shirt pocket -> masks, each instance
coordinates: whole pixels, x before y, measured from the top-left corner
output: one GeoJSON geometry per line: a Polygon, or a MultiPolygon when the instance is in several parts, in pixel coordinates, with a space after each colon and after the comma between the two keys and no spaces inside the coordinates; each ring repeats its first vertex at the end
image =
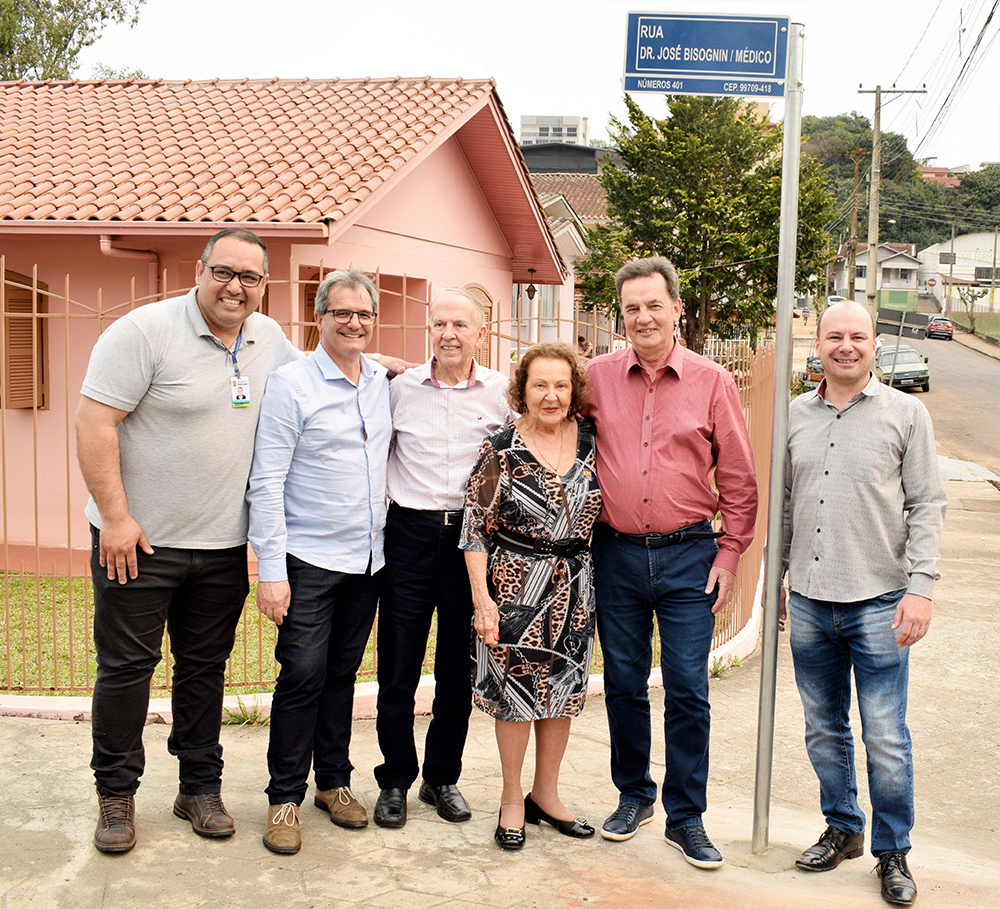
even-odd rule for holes
{"type": "Polygon", "coordinates": [[[867,439],[855,439],[846,443],[844,455],[845,459],[844,472],[847,476],[860,482],[871,483],[878,483],[887,479],[892,472],[890,461],[890,450],[888,444],[883,441],[867,439]]]}

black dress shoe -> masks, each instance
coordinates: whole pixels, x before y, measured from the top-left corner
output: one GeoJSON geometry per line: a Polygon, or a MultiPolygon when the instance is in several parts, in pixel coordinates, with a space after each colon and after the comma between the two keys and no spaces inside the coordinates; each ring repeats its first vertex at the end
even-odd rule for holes
{"type": "Polygon", "coordinates": [[[845,859],[851,859],[861,856],[864,850],[864,834],[852,835],[831,826],[828,826],[817,843],[805,850],[795,862],[797,868],[812,871],[826,871],[834,869],[845,859]]]}
{"type": "Polygon", "coordinates": [[[917,888],[908,867],[905,854],[898,851],[894,851],[878,856],[878,870],[881,881],[881,895],[887,902],[898,905],[913,905],[917,895],[917,888]]]}
{"type": "Polygon", "coordinates": [[[537,825],[543,820],[553,826],[563,835],[578,838],[588,838],[594,835],[595,829],[583,818],[577,818],[573,820],[558,820],[552,817],[540,808],[529,793],[524,799],[525,819],[526,823],[537,825]]]}
{"type": "Polygon", "coordinates": [[[406,790],[398,788],[389,788],[381,790],[374,809],[374,820],[377,825],[390,828],[402,828],[406,823],[407,817],[406,790]]]}
{"type": "Polygon", "coordinates": [[[494,837],[501,849],[514,851],[522,849],[525,843],[525,826],[519,828],[503,827],[499,824],[502,816],[502,808],[498,816],[498,825],[495,832],[494,837]]]}
{"type": "Polygon", "coordinates": [[[467,802],[455,785],[448,784],[437,786],[433,786],[425,781],[420,786],[418,797],[424,803],[436,806],[438,815],[449,822],[462,822],[472,819],[471,810],[467,802]]]}

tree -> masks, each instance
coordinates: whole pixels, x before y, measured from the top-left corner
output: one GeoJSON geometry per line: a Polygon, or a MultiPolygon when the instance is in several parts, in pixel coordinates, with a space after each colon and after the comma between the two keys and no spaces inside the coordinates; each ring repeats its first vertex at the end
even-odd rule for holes
{"type": "Polygon", "coordinates": [[[91,74],[91,79],[96,80],[120,81],[139,80],[146,80],[150,78],[143,70],[127,67],[113,68],[99,61],[93,68],[91,74]]]}
{"type": "Polygon", "coordinates": [[[138,20],[138,11],[143,0],[0,0],[0,80],[34,79],[68,79],[76,69],[78,54],[98,39],[107,25],[114,23],[127,23],[131,28],[138,20]]]}
{"type": "MultiPolygon", "coordinates": [[[[707,331],[731,335],[734,326],[748,332],[753,339],[773,321],[776,290],[781,178],[781,131],[758,118],[753,108],[736,99],[674,97],[669,99],[670,118],[654,122],[626,95],[629,125],[612,118],[610,135],[622,158],[622,168],[606,165],[599,176],[607,198],[608,223],[588,232],[589,254],[576,265],[584,297],[591,307],[613,312],[619,308],[613,281],[614,272],[627,261],[638,256],[665,255],[677,266],[684,303],[683,330],[688,348],[701,353],[707,331]]],[[[829,259],[829,238],[823,228],[832,202],[819,164],[807,156],[801,167],[796,285],[800,286],[829,259]]]]}
{"type": "Polygon", "coordinates": [[[990,229],[1000,223],[1000,163],[993,163],[973,172],[963,175],[957,193],[962,205],[976,214],[975,228],[985,230],[990,229]]]}

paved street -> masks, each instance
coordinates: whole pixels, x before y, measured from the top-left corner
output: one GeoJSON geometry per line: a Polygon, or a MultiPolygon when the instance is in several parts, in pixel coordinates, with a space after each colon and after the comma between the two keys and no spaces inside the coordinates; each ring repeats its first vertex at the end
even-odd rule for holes
{"type": "MultiPolygon", "coordinates": [[[[491,721],[475,711],[461,784],[475,811],[471,823],[449,825],[411,796],[409,824],[402,830],[337,828],[307,800],[302,811],[304,846],[297,856],[273,856],[259,843],[264,824],[267,728],[223,728],[226,762],[224,797],[239,826],[234,839],[215,841],[200,838],[170,811],[176,788],[176,762],[165,752],[169,727],[158,722],[146,727],[147,771],[137,798],[138,846],[123,857],[102,855],[91,846],[97,805],[89,769],[90,723],[0,716],[0,792],[0,909],[155,909],[313,907],[646,907],[661,906],[757,909],[872,909],[883,906],[870,854],[820,876],[793,869],[794,857],[822,831],[816,783],[803,746],[802,713],[792,676],[787,636],[780,640],[769,851],[751,855],[757,714],[760,682],[760,652],[712,684],[713,730],[707,830],[726,857],[726,866],[712,873],[692,868],[664,843],[662,811],[628,843],[570,840],[546,825],[529,829],[525,851],[504,855],[492,841],[501,780],[491,721]]],[[[998,716],[1000,709],[1000,596],[1000,493],[981,466],[952,460],[941,446],[949,500],[932,629],[912,654],[909,721],[914,744],[917,820],[910,859],[924,909],[978,909],[995,903],[1000,884],[1000,784],[998,716]]],[[[594,696],[575,725],[561,778],[566,802],[598,824],[617,801],[608,773],[608,737],[603,698],[594,696]]],[[[372,720],[356,720],[354,733],[355,791],[371,810],[377,793],[371,770],[379,759],[372,720]]],[[[654,722],[654,778],[663,773],[661,735],[654,722]]],[[[867,806],[863,745],[857,743],[862,804],[867,806]]],[[[25,701],[0,696],[0,712],[25,701]]],[[[426,729],[427,717],[419,717],[418,735],[426,729]]]]}
{"type": "MultiPolygon", "coordinates": [[[[863,909],[883,906],[870,855],[818,876],[792,869],[794,858],[822,830],[814,778],[806,756],[786,637],[781,640],[769,852],[759,857],[750,853],[760,660],[757,655],[712,685],[713,736],[707,829],[728,860],[716,873],[693,869],[664,843],[662,811],[628,843],[572,841],[545,825],[530,829],[523,853],[501,854],[492,841],[499,790],[499,770],[490,720],[475,712],[462,785],[474,809],[472,822],[450,826],[411,796],[411,820],[403,831],[337,829],[308,800],[303,809],[304,847],[297,856],[277,857],[263,849],[266,728],[224,728],[227,763],[224,796],[239,825],[235,838],[221,841],[201,839],[171,813],[177,770],[165,747],[169,727],[157,724],[146,727],[148,769],[137,799],[139,843],[127,856],[105,856],[91,846],[96,804],[89,768],[90,726],[82,722],[0,717],[2,813],[0,817],[0,906],[4,909],[183,909],[220,906],[253,909],[341,906],[376,907],[731,907],[751,909],[863,909]]],[[[916,753],[917,815],[911,864],[925,909],[978,909],[994,903],[1000,882],[1000,858],[996,849],[1000,812],[1000,744],[995,720],[1000,706],[1000,629],[996,578],[1000,576],[1000,492],[987,482],[951,480],[933,629],[912,653],[909,719],[916,753]]],[[[575,723],[563,774],[564,798],[575,810],[599,823],[617,800],[608,775],[608,737],[602,697],[595,697],[575,723]]],[[[377,794],[370,770],[379,760],[372,721],[355,721],[355,790],[371,809],[377,794]]],[[[654,777],[662,773],[662,748],[654,747],[654,777]]],[[[864,793],[863,749],[859,742],[859,769],[864,793]]]]}

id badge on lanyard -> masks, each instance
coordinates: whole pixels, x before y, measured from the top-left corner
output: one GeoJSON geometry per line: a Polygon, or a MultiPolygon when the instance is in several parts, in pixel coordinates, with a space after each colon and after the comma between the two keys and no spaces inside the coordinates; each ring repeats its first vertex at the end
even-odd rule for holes
{"type": "Polygon", "coordinates": [[[231,403],[234,408],[248,407],[251,403],[249,378],[241,376],[237,358],[239,348],[241,344],[242,332],[241,328],[231,355],[234,367],[234,374],[231,378],[231,403]]]}

